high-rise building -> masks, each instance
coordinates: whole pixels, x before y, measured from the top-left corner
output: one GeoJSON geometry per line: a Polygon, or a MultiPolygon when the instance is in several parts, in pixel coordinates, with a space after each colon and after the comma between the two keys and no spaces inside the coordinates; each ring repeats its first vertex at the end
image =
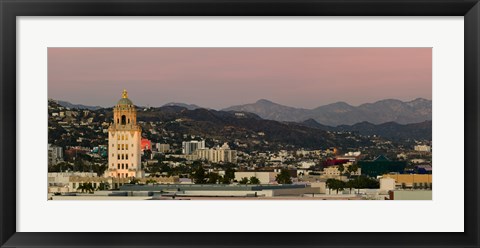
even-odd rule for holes
{"type": "Polygon", "coordinates": [[[128,93],[124,89],[122,97],[114,107],[113,112],[113,121],[110,125],[108,130],[109,134],[109,140],[108,144],[109,150],[108,169],[105,173],[106,177],[127,178],[133,177],[140,178],[144,178],[144,172],[141,166],[141,128],[137,123],[136,117],[137,117],[136,109],[132,101],[128,97],[128,93]]]}
{"type": "Polygon", "coordinates": [[[197,156],[197,159],[201,159],[216,163],[221,162],[226,162],[235,163],[237,160],[237,151],[235,150],[231,150],[227,143],[224,143],[222,147],[216,147],[211,149],[205,148],[201,149],[197,149],[193,154],[197,156]]]}
{"type": "Polygon", "coordinates": [[[205,147],[205,142],[204,140],[200,141],[192,140],[193,141],[182,142],[182,153],[187,155],[192,154],[198,149],[204,149],[205,147]]]}
{"type": "Polygon", "coordinates": [[[54,145],[48,144],[48,165],[55,165],[63,161],[63,151],[62,147],[59,147],[54,145]]]}

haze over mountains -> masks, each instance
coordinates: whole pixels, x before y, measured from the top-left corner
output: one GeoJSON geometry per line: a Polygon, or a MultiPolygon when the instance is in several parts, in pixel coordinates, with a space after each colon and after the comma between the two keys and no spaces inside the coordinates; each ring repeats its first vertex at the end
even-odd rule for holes
{"type": "MultiPolygon", "coordinates": [[[[254,103],[234,106],[223,109],[221,111],[247,112],[255,114],[264,119],[285,122],[296,122],[301,123],[308,120],[313,120],[320,125],[331,126],[352,125],[367,122],[373,124],[381,124],[391,122],[403,124],[421,123],[432,119],[432,104],[431,100],[420,98],[414,100],[405,102],[393,99],[388,99],[379,101],[372,103],[367,103],[357,106],[353,106],[343,102],[339,102],[326,105],[311,109],[296,108],[278,104],[268,100],[262,99],[254,103]]],[[[63,101],[58,101],[60,105],[67,107],[74,108],[96,110],[103,107],[98,106],[89,106],[78,104],[73,104],[63,101]]],[[[179,106],[191,110],[203,108],[197,105],[171,102],[162,106],[179,106]]]]}
{"type": "Polygon", "coordinates": [[[388,99],[370,103],[363,104],[359,106],[352,106],[344,102],[339,102],[326,105],[311,109],[295,108],[275,103],[268,100],[262,99],[254,103],[234,106],[222,110],[225,111],[238,111],[254,113],[265,119],[281,121],[296,122],[302,122],[309,119],[312,119],[321,124],[330,126],[349,125],[364,122],[368,122],[374,124],[380,124],[388,122],[395,122],[399,124],[406,124],[423,122],[432,119],[432,104],[431,100],[420,98],[411,101],[405,102],[393,99],[388,99]]]}

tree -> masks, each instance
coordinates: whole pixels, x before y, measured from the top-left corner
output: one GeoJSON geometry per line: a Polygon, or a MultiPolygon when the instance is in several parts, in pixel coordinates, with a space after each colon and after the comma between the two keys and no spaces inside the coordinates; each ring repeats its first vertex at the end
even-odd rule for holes
{"type": "Polygon", "coordinates": [[[357,172],[358,168],[359,168],[357,164],[352,164],[354,165],[350,165],[347,169],[348,173],[349,173],[349,177],[351,177],[352,174],[357,172]]]}
{"type": "Polygon", "coordinates": [[[221,178],[221,183],[224,184],[230,184],[231,182],[231,181],[227,176],[226,178],[226,174],[225,176],[221,178]]]}
{"type": "Polygon", "coordinates": [[[250,176],[249,183],[250,184],[260,184],[260,180],[256,177],[252,176],[251,178],[250,176]]]}
{"type": "Polygon", "coordinates": [[[77,190],[81,190],[82,194],[83,192],[92,193],[94,190],[93,185],[90,183],[81,183],[77,189],[77,190]]]}
{"type": "Polygon", "coordinates": [[[107,182],[101,182],[98,187],[98,190],[108,190],[110,187],[109,183],[107,182]]]}
{"type": "Polygon", "coordinates": [[[205,172],[204,168],[201,166],[200,165],[197,169],[192,172],[192,177],[195,184],[204,184],[206,183],[205,172]]]}
{"type": "Polygon", "coordinates": [[[216,183],[220,181],[220,176],[216,173],[209,173],[207,183],[210,184],[218,184],[216,183]]]}
{"type": "Polygon", "coordinates": [[[338,171],[340,172],[340,176],[342,176],[344,171],[345,171],[345,168],[343,164],[339,164],[341,165],[338,165],[338,171]]]}
{"type": "Polygon", "coordinates": [[[239,184],[248,184],[249,181],[247,177],[243,177],[239,182],[239,184]]]}
{"type": "Polygon", "coordinates": [[[339,190],[343,190],[346,186],[346,183],[343,181],[335,179],[328,179],[326,182],[326,184],[329,189],[329,193],[331,192],[330,189],[332,189],[336,190],[337,193],[337,195],[339,190]]]}
{"type": "Polygon", "coordinates": [[[133,178],[132,178],[129,183],[130,184],[137,184],[139,181],[139,179],[133,178]]]}
{"type": "Polygon", "coordinates": [[[145,183],[148,184],[155,184],[156,182],[156,180],[152,179],[148,179],[148,181],[147,179],[145,183]]]}
{"type": "Polygon", "coordinates": [[[275,180],[280,184],[292,184],[292,182],[289,171],[284,169],[282,169],[280,173],[277,175],[275,180]]]}

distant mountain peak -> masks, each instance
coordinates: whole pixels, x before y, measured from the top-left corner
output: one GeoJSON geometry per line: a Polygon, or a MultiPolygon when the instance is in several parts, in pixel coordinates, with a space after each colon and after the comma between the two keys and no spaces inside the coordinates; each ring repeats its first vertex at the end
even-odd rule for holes
{"type": "MultiPolygon", "coordinates": [[[[266,99],[261,99],[254,103],[234,106],[224,109],[227,111],[243,111],[256,114],[262,118],[279,121],[294,122],[302,122],[309,119],[312,119],[321,124],[330,126],[347,125],[351,125],[365,121],[371,124],[379,124],[392,121],[402,124],[415,123],[431,120],[432,116],[431,109],[431,101],[423,98],[418,98],[412,101],[406,102],[396,99],[385,99],[371,103],[367,103],[357,106],[353,106],[343,101],[336,102],[311,109],[296,108],[279,104],[266,99]]],[[[314,123],[309,124],[314,125],[314,123]]]]}
{"type": "Polygon", "coordinates": [[[260,99],[255,102],[258,104],[278,104],[276,103],[275,103],[269,100],[265,99],[260,99]]]}
{"type": "Polygon", "coordinates": [[[65,101],[59,100],[55,101],[60,105],[64,107],[65,107],[73,109],[80,109],[93,110],[97,110],[102,108],[104,107],[98,106],[91,106],[80,104],[75,104],[65,101]]]}
{"type": "Polygon", "coordinates": [[[192,110],[202,108],[199,106],[194,104],[190,104],[175,102],[170,102],[163,105],[164,106],[175,106],[187,108],[187,109],[192,110]]]}

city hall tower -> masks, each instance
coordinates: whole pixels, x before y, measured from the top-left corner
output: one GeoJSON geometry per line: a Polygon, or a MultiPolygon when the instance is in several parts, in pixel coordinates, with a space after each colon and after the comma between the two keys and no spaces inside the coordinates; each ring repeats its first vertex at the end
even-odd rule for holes
{"type": "Polygon", "coordinates": [[[136,109],[132,101],[128,98],[128,94],[126,90],[123,90],[122,97],[114,107],[113,110],[113,121],[110,125],[108,131],[108,144],[109,150],[108,169],[105,173],[105,177],[126,178],[142,178],[145,176],[141,166],[141,128],[137,123],[136,117],[137,117],[136,109]]]}

